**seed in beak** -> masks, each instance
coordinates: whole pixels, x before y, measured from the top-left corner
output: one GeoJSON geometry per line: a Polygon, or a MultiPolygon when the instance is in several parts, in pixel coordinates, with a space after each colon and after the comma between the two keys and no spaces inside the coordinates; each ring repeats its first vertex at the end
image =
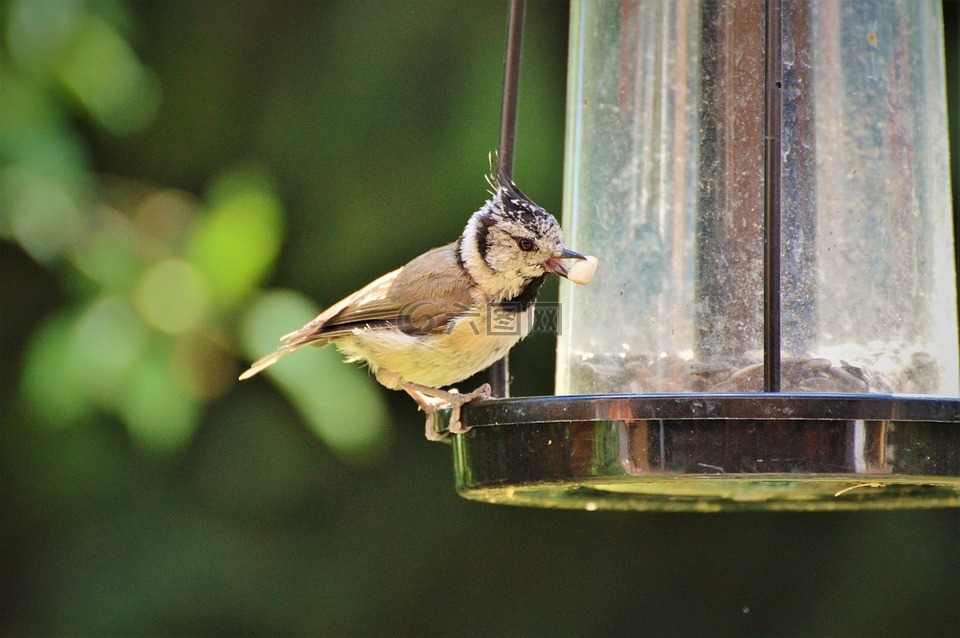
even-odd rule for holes
{"type": "Polygon", "coordinates": [[[554,257],[550,259],[544,264],[544,268],[549,272],[552,272],[564,277],[568,277],[568,267],[561,261],[564,259],[573,259],[582,260],[586,259],[584,256],[571,250],[564,248],[562,252],[558,257],[554,257]]]}
{"type": "Polygon", "coordinates": [[[567,278],[575,284],[583,285],[589,283],[592,279],[598,267],[598,258],[591,256],[587,256],[583,260],[579,260],[572,264],[568,271],[567,278]]]}

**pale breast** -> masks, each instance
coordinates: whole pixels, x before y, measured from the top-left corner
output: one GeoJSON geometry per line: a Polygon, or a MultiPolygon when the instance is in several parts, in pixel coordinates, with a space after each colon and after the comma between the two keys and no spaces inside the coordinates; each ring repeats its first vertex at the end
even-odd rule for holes
{"type": "Polygon", "coordinates": [[[452,323],[450,329],[443,333],[423,336],[407,334],[398,330],[382,329],[357,329],[352,335],[339,340],[335,343],[342,352],[352,358],[365,361],[385,386],[398,390],[406,382],[435,387],[449,386],[483,370],[501,358],[521,339],[528,333],[532,319],[532,307],[525,313],[508,316],[495,308],[482,307],[475,311],[468,311],[452,323]]]}

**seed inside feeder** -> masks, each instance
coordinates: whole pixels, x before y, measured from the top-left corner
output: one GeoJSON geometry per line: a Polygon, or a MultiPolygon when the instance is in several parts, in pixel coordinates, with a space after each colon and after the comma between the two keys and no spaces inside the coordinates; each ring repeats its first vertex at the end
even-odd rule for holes
{"type": "MultiPolygon", "coordinates": [[[[698,360],[681,354],[653,356],[636,355],[626,351],[616,354],[581,354],[571,362],[572,381],[584,392],[601,394],[614,393],[706,392],[710,393],[755,392],[762,390],[763,376],[762,351],[749,351],[738,357],[715,357],[708,361],[698,360]]],[[[835,348],[829,357],[783,357],[782,362],[782,390],[788,392],[909,394],[920,395],[934,393],[939,386],[943,372],[930,352],[888,343],[880,352],[861,350],[852,344],[835,348]]]]}

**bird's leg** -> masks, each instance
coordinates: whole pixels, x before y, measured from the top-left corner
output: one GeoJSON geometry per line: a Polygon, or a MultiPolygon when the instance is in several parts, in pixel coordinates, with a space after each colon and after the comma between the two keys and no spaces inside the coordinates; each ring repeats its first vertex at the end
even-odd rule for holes
{"type": "Polygon", "coordinates": [[[447,402],[440,398],[430,396],[420,391],[418,386],[411,387],[406,384],[403,388],[418,404],[426,416],[425,421],[425,437],[430,441],[441,441],[447,438],[447,434],[439,434],[433,426],[433,415],[440,409],[446,406],[447,402]]]}
{"type": "Polygon", "coordinates": [[[403,387],[418,403],[427,414],[426,429],[426,437],[430,440],[438,440],[443,438],[436,433],[432,426],[432,415],[445,404],[451,406],[452,410],[450,419],[449,432],[455,434],[461,434],[467,432],[471,428],[464,428],[460,421],[460,409],[462,405],[477,399],[483,400],[492,395],[490,384],[484,384],[469,393],[460,393],[453,389],[446,391],[417,384],[406,383],[403,387]]]}

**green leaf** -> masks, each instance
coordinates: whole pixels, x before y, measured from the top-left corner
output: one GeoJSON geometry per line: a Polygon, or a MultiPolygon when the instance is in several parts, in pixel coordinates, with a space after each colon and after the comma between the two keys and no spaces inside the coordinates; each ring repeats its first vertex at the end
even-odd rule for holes
{"type": "Polygon", "coordinates": [[[124,135],[139,131],[151,122],[159,111],[160,95],[159,82],[151,71],[142,65],[131,47],[112,25],[97,16],[88,15],[78,22],[70,48],[57,66],[56,73],[59,79],[98,122],[113,134],[124,135]]]}
{"type": "Polygon", "coordinates": [[[178,376],[172,368],[168,351],[163,348],[155,348],[148,351],[137,363],[117,397],[117,409],[133,439],[149,450],[159,452],[173,451],[183,446],[191,437],[199,421],[200,409],[198,401],[189,395],[183,386],[178,383],[178,376]]]}
{"type": "Polygon", "coordinates": [[[263,175],[254,171],[234,171],[223,176],[212,186],[210,197],[211,212],[200,223],[188,249],[188,258],[207,279],[214,303],[224,309],[231,308],[248,295],[265,279],[279,252],[283,230],[283,214],[281,205],[271,185],[263,175]]]}
{"type": "MultiPolygon", "coordinates": [[[[375,380],[360,367],[343,364],[343,357],[332,347],[319,349],[307,348],[283,359],[265,372],[281,389],[317,436],[343,457],[353,460],[364,460],[382,452],[389,437],[387,408],[375,380]]],[[[241,339],[244,351],[253,359],[268,354],[276,348],[279,337],[309,322],[317,313],[315,307],[301,295],[288,291],[270,291],[259,296],[248,308],[243,322],[241,339]]]]}
{"type": "Polygon", "coordinates": [[[69,356],[71,339],[75,330],[76,316],[64,313],[50,318],[36,330],[28,346],[22,380],[22,389],[27,402],[46,425],[57,428],[71,426],[94,413],[95,405],[81,376],[69,356]]]}
{"type": "Polygon", "coordinates": [[[141,357],[149,335],[148,330],[126,298],[114,295],[102,297],[92,303],[79,318],[72,330],[69,342],[63,353],[89,391],[105,408],[114,406],[121,388],[141,357]]]}

